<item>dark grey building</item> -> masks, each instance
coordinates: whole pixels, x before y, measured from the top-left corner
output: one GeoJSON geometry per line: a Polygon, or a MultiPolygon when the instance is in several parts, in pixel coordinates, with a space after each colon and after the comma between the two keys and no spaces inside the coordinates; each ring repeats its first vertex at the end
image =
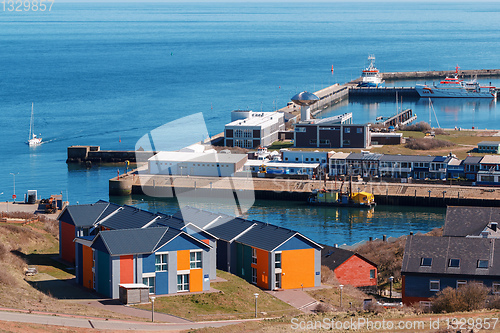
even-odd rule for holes
{"type": "Polygon", "coordinates": [[[295,147],[306,148],[365,148],[371,146],[369,124],[332,124],[331,122],[319,120],[312,120],[314,121],[298,123],[295,127],[295,138],[294,136],[295,147]]]}

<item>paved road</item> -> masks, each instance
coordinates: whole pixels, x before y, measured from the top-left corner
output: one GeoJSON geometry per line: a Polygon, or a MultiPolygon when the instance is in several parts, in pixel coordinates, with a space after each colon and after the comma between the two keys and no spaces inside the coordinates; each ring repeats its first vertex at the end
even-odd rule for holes
{"type": "Polygon", "coordinates": [[[20,322],[47,325],[96,329],[128,330],[149,331],[174,331],[212,327],[221,327],[234,324],[237,324],[245,320],[209,322],[185,323],[164,323],[160,324],[115,320],[109,320],[79,316],[73,316],[54,314],[46,314],[22,312],[13,312],[0,310],[0,321],[20,322]]]}

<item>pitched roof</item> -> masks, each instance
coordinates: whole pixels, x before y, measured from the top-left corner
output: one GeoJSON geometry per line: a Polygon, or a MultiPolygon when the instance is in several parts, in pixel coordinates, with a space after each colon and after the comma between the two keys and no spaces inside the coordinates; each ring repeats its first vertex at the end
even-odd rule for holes
{"type": "Polygon", "coordinates": [[[111,229],[126,229],[141,228],[145,227],[148,223],[152,222],[156,217],[157,219],[159,215],[146,211],[130,206],[125,205],[112,214],[101,220],[100,224],[105,227],[111,229]]]}
{"type": "Polygon", "coordinates": [[[479,145],[477,146],[482,145],[496,145],[496,146],[500,145],[500,141],[483,141],[477,144],[479,145]]]}
{"type": "Polygon", "coordinates": [[[346,158],[349,160],[371,160],[376,161],[380,160],[383,155],[382,154],[374,153],[352,153],[346,158]]]}
{"type": "Polygon", "coordinates": [[[66,207],[64,212],[61,214],[60,219],[65,222],[73,224],[78,227],[91,227],[98,221],[112,212],[119,208],[119,206],[102,201],[99,201],[93,204],[71,205],[66,207]]]}
{"type": "MultiPolygon", "coordinates": [[[[202,210],[192,207],[186,206],[171,216],[175,218],[182,220],[186,223],[190,222],[196,225],[201,228],[205,228],[209,224],[223,217],[223,214],[212,213],[212,212],[202,210]]],[[[225,217],[229,220],[229,218],[225,217]]]]}
{"type": "Polygon", "coordinates": [[[179,235],[183,234],[191,238],[204,247],[211,247],[206,244],[190,236],[186,233],[175,228],[161,227],[154,228],[132,229],[109,230],[101,231],[94,241],[93,248],[99,237],[103,242],[110,255],[124,255],[129,254],[152,253],[166,244],[179,235]]]}
{"type": "Polygon", "coordinates": [[[384,154],[380,159],[381,162],[387,161],[388,162],[392,161],[397,162],[431,162],[433,161],[435,157],[433,156],[429,156],[409,155],[392,155],[384,154]]]}
{"type": "Polygon", "coordinates": [[[241,243],[257,248],[268,251],[272,251],[278,247],[292,237],[298,233],[289,229],[283,228],[273,225],[262,223],[257,223],[251,228],[246,232],[236,239],[237,242],[241,243]]]}
{"type": "Polygon", "coordinates": [[[478,164],[482,160],[483,156],[474,156],[470,155],[466,157],[464,161],[464,164],[478,164]]]}
{"type": "Polygon", "coordinates": [[[213,235],[220,239],[227,241],[232,241],[238,236],[253,226],[254,222],[245,219],[234,217],[225,216],[221,216],[218,220],[204,229],[211,233],[213,235]]]}
{"type": "Polygon", "coordinates": [[[466,236],[479,236],[486,226],[491,222],[500,222],[500,208],[496,207],[479,207],[457,206],[449,206],[447,209],[445,223],[443,231],[443,236],[465,237],[466,236]]]}
{"type": "Polygon", "coordinates": [[[335,247],[323,245],[323,249],[321,251],[321,264],[326,266],[333,270],[334,270],[341,265],[350,258],[355,255],[359,257],[369,263],[375,267],[377,267],[377,265],[360,255],[352,251],[335,247]]]}
{"type": "Polygon", "coordinates": [[[496,155],[485,155],[481,160],[479,163],[482,164],[500,164],[500,156],[496,155]]]}
{"type": "MultiPolygon", "coordinates": [[[[405,247],[405,251],[402,266],[402,273],[422,273],[437,274],[468,275],[485,276],[500,275],[500,266],[498,263],[500,259],[500,251],[495,251],[495,243],[496,239],[492,238],[466,237],[446,237],[424,236],[408,236],[405,247]],[[459,267],[449,267],[449,259],[460,259],[459,267]],[[431,266],[421,266],[421,262],[422,258],[432,258],[431,266]],[[488,260],[488,268],[477,268],[478,264],[478,260],[488,260]]],[[[497,244],[497,249],[500,244],[497,244]]]]}

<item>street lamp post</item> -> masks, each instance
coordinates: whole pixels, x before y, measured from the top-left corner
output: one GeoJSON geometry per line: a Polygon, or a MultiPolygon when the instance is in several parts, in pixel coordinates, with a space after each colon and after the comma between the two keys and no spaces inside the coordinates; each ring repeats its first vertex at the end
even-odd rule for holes
{"type": "Polygon", "coordinates": [[[19,173],[11,173],[9,174],[13,175],[13,202],[15,202],[16,197],[15,182],[15,176],[19,173]]]}
{"type": "Polygon", "coordinates": [[[392,290],[394,277],[392,276],[391,275],[389,279],[390,281],[390,298],[392,301],[392,290]]]}
{"type": "Polygon", "coordinates": [[[156,297],[152,296],[150,298],[152,302],[152,322],[154,322],[154,306],[155,298],[156,297]]]}
{"type": "Polygon", "coordinates": [[[258,293],[254,293],[255,299],[255,318],[257,318],[257,300],[259,295],[258,293]]]}
{"type": "Polygon", "coordinates": [[[342,309],[342,305],[343,291],[343,287],[345,287],[341,284],[340,286],[339,284],[340,292],[340,306],[342,309]]]}

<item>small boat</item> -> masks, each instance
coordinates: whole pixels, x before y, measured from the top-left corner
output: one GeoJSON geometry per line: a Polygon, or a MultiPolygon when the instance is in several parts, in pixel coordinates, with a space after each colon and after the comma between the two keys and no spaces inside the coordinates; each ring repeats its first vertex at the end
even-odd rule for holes
{"type": "Polygon", "coordinates": [[[338,190],[326,190],[324,189],[320,190],[314,189],[308,199],[308,203],[314,205],[347,207],[368,208],[372,207],[376,205],[373,194],[366,192],[355,192],[351,195],[348,193],[343,193],[338,190]]]}
{"type": "Polygon", "coordinates": [[[375,55],[371,55],[367,58],[370,62],[369,66],[362,71],[362,81],[357,85],[360,87],[381,87],[383,86],[385,81],[383,80],[381,75],[379,71],[374,65],[375,59],[375,55]]]}
{"type": "Polygon", "coordinates": [[[497,98],[497,88],[493,86],[481,86],[476,79],[472,79],[469,81],[465,81],[459,78],[459,68],[457,65],[455,72],[451,77],[448,76],[437,84],[431,86],[425,85],[416,85],[415,89],[420,96],[421,97],[444,98],[497,98]]]}
{"type": "Polygon", "coordinates": [[[31,116],[30,123],[30,127],[29,138],[27,143],[29,146],[33,146],[40,145],[42,142],[42,138],[36,136],[38,135],[34,134],[34,117],[33,102],[32,104],[31,116]]]}
{"type": "Polygon", "coordinates": [[[342,193],[343,181],[339,190],[326,190],[326,180],[325,183],[325,187],[319,190],[317,189],[312,190],[307,202],[312,205],[329,206],[349,207],[366,208],[372,207],[376,205],[373,194],[364,191],[356,192],[352,192],[352,177],[350,177],[348,191],[342,193]]]}

